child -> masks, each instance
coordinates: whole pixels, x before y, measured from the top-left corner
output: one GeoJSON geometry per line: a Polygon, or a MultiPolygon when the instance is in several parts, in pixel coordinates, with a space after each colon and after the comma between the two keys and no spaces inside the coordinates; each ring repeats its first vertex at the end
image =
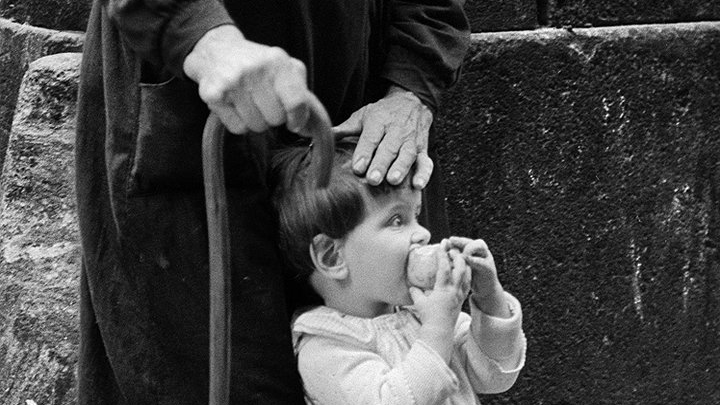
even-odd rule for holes
{"type": "Polygon", "coordinates": [[[316,191],[308,174],[309,147],[292,149],[277,155],[274,165],[277,187],[273,200],[280,216],[281,246],[292,266],[323,300],[324,304],[301,312],[292,323],[293,341],[308,404],[334,405],[363,404],[478,404],[477,393],[497,393],[509,389],[514,383],[525,359],[525,338],[521,328],[521,310],[519,302],[502,288],[498,280],[492,255],[483,241],[456,237],[444,240],[438,253],[438,267],[433,288],[426,291],[408,285],[406,269],[408,254],[412,249],[428,244],[431,234],[416,222],[421,202],[420,191],[413,189],[408,180],[398,186],[383,184],[373,187],[352,172],[351,164],[354,142],[346,140],[338,142],[330,187],[316,191]],[[460,311],[470,289],[471,316],[460,311]]]}

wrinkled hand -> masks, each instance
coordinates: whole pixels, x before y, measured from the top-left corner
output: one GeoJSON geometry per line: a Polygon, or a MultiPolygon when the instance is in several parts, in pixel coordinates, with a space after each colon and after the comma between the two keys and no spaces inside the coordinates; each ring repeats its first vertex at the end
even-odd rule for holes
{"type": "Polygon", "coordinates": [[[493,257],[486,243],[481,239],[472,240],[468,238],[454,236],[449,238],[448,245],[461,251],[464,258],[467,263],[471,268],[472,276],[471,288],[474,294],[479,298],[487,297],[502,291],[502,287],[499,281],[496,268],[493,257]]]}
{"type": "Polygon", "coordinates": [[[188,77],[198,83],[200,97],[220,119],[230,132],[238,134],[249,132],[261,132],[271,127],[285,123],[290,131],[297,132],[303,128],[308,118],[309,108],[306,69],[302,62],[289,56],[284,50],[248,41],[234,25],[223,25],[208,31],[197,43],[185,60],[183,68],[188,77]]]}
{"type": "Polygon", "coordinates": [[[378,101],[362,108],[351,115],[349,119],[333,129],[339,134],[361,134],[353,158],[353,171],[360,176],[364,174],[371,185],[380,184],[385,177],[390,184],[399,185],[409,172],[413,164],[417,162],[416,170],[412,180],[412,186],[419,190],[426,186],[433,169],[433,163],[427,154],[429,130],[433,120],[432,112],[413,93],[393,86],[386,96],[378,101]]]}

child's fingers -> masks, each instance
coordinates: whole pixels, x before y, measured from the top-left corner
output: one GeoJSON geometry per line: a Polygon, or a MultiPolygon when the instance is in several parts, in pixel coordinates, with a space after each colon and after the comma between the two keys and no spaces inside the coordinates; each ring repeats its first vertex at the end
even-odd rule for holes
{"type": "Polygon", "coordinates": [[[470,257],[475,256],[484,258],[490,255],[489,249],[485,241],[481,239],[476,239],[478,240],[473,240],[467,244],[465,246],[462,251],[465,256],[470,257]]]}
{"type": "Polygon", "coordinates": [[[456,249],[452,249],[449,253],[451,259],[453,263],[452,268],[452,281],[454,285],[461,285],[469,272],[467,266],[464,256],[456,249]]]}
{"type": "Polygon", "coordinates": [[[465,256],[465,259],[468,265],[475,269],[477,269],[481,267],[486,263],[483,262],[487,259],[475,256],[465,256]]]}
{"type": "Polygon", "coordinates": [[[471,286],[472,278],[472,272],[470,268],[468,266],[463,274],[462,283],[462,288],[464,293],[467,294],[469,291],[471,286]]]}
{"type": "Polygon", "coordinates": [[[420,301],[425,298],[427,293],[416,287],[412,286],[410,287],[409,288],[409,292],[414,305],[416,304],[420,301]]]}
{"type": "Polygon", "coordinates": [[[452,269],[448,257],[447,253],[443,250],[439,250],[436,252],[437,258],[437,267],[435,282],[435,286],[438,287],[446,285],[452,283],[452,269]]]}
{"type": "Polygon", "coordinates": [[[461,251],[463,251],[466,245],[472,242],[472,239],[464,237],[455,236],[451,236],[451,237],[447,239],[447,249],[456,248],[461,251]]]}

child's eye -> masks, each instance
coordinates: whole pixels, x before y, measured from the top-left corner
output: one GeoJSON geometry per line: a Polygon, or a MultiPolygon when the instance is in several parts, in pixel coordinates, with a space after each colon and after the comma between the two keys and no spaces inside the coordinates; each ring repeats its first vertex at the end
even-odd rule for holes
{"type": "Polygon", "coordinates": [[[390,219],[389,224],[391,226],[400,226],[404,224],[404,221],[401,215],[395,215],[390,219]]]}

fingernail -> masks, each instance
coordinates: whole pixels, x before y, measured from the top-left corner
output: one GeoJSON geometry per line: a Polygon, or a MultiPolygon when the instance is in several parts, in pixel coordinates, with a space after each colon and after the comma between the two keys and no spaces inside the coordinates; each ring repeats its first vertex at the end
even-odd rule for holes
{"type": "Polygon", "coordinates": [[[381,173],[377,170],[373,170],[368,177],[371,182],[379,183],[381,180],[381,173]]]}
{"type": "Polygon", "coordinates": [[[353,170],[357,172],[361,172],[363,167],[365,163],[365,158],[359,158],[353,165],[353,170]]]}
{"type": "Polygon", "coordinates": [[[401,177],[401,173],[397,170],[392,172],[391,173],[388,177],[389,181],[395,183],[399,181],[401,177]]]}
{"type": "Polygon", "coordinates": [[[425,178],[419,177],[417,178],[414,179],[415,188],[421,189],[425,187],[427,181],[425,178]]]}

